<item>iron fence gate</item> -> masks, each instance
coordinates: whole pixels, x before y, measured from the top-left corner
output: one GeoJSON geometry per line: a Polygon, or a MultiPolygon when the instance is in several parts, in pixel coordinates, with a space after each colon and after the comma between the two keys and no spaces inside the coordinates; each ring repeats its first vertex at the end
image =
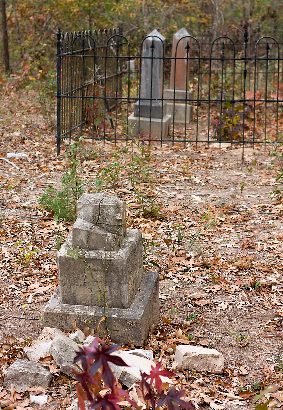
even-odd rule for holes
{"type": "Polygon", "coordinates": [[[198,39],[188,34],[178,38],[173,47],[166,45],[165,39],[156,31],[145,37],[139,46],[131,43],[130,39],[125,37],[120,29],[66,33],[57,32],[57,149],[59,154],[62,141],[80,136],[96,140],[127,141],[136,138],[151,142],[170,143],[178,142],[250,144],[282,142],[283,118],[283,71],[282,44],[273,37],[262,37],[253,43],[249,42],[248,31],[244,30],[243,41],[240,45],[228,36],[221,36],[211,41],[209,47],[203,47],[198,39]],[[178,80],[182,82],[181,90],[178,80]]]}

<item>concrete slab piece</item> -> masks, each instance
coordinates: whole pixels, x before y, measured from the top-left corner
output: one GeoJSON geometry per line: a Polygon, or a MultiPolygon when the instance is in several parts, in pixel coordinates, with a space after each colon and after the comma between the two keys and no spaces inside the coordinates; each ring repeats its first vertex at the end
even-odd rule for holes
{"type": "Polygon", "coordinates": [[[192,105],[180,103],[167,103],[167,113],[171,115],[172,121],[172,125],[173,123],[178,124],[189,124],[192,120],[193,109],[192,105]]]}
{"type": "Polygon", "coordinates": [[[176,88],[175,90],[173,89],[165,89],[164,91],[164,95],[163,97],[166,102],[173,102],[174,100],[177,102],[183,102],[184,100],[187,101],[191,99],[192,99],[192,93],[188,90],[181,90],[176,88]]]}
{"type": "Polygon", "coordinates": [[[72,247],[71,234],[62,246],[58,254],[59,279],[61,287],[61,296],[63,304],[105,306],[106,300],[109,307],[125,308],[129,307],[139,286],[143,272],[143,259],[142,255],[143,249],[141,233],[135,229],[128,229],[122,244],[121,248],[116,251],[105,251],[101,250],[83,251],[72,247]]]}
{"type": "Polygon", "coordinates": [[[158,274],[153,272],[145,272],[138,291],[131,306],[127,309],[92,306],[75,305],[61,304],[60,295],[57,291],[46,306],[43,315],[44,325],[58,328],[65,331],[71,329],[74,323],[80,328],[87,326],[96,330],[103,317],[107,319],[99,328],[98,335],[105,338],[105,333],[109,332],[112,341],[121,344],[131,343],[137,346],[142,346],[148,336],[149,332],[159,321],[158,274]]]}
{"type": "Polygon", "coordinates": [[[78,201],[77,208],[77,218],[99,227],[106,231],[117,235],[124,236],[126,231],[126,210],[125,203],[117,198],[115,195],[106,195],[102,193],[84,193],[78,201]]]}
{"type": "Polygon", "coordinates": [[[74,248],[78,248],[88,250],[117,250],[121,245],[124,236],[115,234],[105,231],[99,227],[89,223],[81,219],[77,219],[73,226],[72,235],[72,244],[74,248]]]}
{"type": "Polygon", "coordinates": [[[129,129],[129,136],[132,137],[144,133],[149,134],[150,139],[151,138],[163,140],[161,139],[168,139],[169,127],[171,120],[171,115],[166,114],[162,119],[142,117],[136,117],[133,113],[128,117],[129,129]]]}

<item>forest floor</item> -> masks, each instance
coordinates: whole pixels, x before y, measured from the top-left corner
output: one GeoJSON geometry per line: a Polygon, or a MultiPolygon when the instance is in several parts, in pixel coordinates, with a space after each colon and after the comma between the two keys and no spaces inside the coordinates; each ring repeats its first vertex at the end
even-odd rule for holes
{"type": "MultiPolygon", "coordinates": [[[[153,350],[155,358],[168,368],[172,368],[175,347],[179,344],[195,344],[215,348],[224,354],[226,370],[220,375],[191,372],[176,372],[176,383],[187,391],[189,397],[202,409],[254,409],[260,402],[264,405],[258,409],[283,409],[283,262],[282,258],[283,228],[283,202],[273,193],[281,188],[276,180],[282,161],[282,147],[246,147],[242,162],[242,148],[220,147],[215,143],[210,147],[193,145],[168,147],[153,146],[149,152],[137,143],[127,146],[97,143],[83,145],[80,153],[79,173],[89,191],[100,189],[116,193],[128,205],[128,225],[140,229],[143,234],[145,247],[145,269],[158,271],[160,275],[160,295],[161,317],[157,329],[151,334],[146,347],[153,350]]],[[[64,153],[57,158],[52,129],[43,116],[35,94],[31,91],[21,94],[10,89],[0,100],[0,157],[5,158],[8,152],[25,152],[28,158],[0,160],[0,289],[0,361],[2,372],[17,358],[26,356],[22,349],[38,336],[42,328],[41,312],[57,286],[56,246],[66,236],[71,225],[63,222],[55,223],[52,217],[38,205],[38,200],[48,185],[59,186],[60,179],[68,167],[64,153]]],[[[73,385],[66,376],[57,375],[49,391],[48,409],[65,409],[73,398],[70,392],[73,385]]],[[[7,408],[24,409],[34,408],[28,400],[28,394],[23,395],[0,387],[0,398],[7,408]]]]}

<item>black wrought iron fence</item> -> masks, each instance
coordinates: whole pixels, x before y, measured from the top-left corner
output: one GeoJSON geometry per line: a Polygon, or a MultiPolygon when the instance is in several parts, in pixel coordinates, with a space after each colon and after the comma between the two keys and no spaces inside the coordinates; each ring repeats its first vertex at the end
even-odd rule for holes
{"type": "Polygon", "coordinates": [[[208,50],[197,38],[179,31],[172,47],[167,46],[164,38],[155,30],[142,41],[138,53],[134,44],[118,29],[101,31],[69,33],[58,32],[57,41],[57,149],[59,154],[62,140],[81,136],[97,140],[126,141],[136,138],[151,142],[156,141],[161,143],[192,142],[243,144],[273,143],[283,140],[283,70],[282,45],[274,37],[262,37],[251,43],[245,30],[242,44],[235,43],[229,36],[222,36],[212,40],[208,50]]]}

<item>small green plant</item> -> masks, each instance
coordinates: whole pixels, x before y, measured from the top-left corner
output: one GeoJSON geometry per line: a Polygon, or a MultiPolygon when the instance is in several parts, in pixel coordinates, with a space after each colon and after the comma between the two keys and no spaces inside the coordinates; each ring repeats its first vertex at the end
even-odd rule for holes
{"type": "Polygon", "coordinates": [[[40,205],[49,212],[54,215],[55,221],[57,222],[61,220],[68,221],[74,221],[76,217],[76,211],[77,201],[83,192],[83,183],[78,174],[78,166],[80,162],[78,158],[78,150],[80,145],[80,141],[77,141],[71,144],[67,154],[68,158],[68,169],[63,176],[61,182],[61,189],[58,190],[51,186],[47,188],[39,200],[40,205]]]}
{"type": "Polygon", "coordinates": [[[271,193],[271,198],[279,202],[283,200],[283,190],[278,187],[277,187],[273,189],[271,193]]]}
{"type": "Polygon", "coordinates": [[[197,319],[199,315],[197,312],[191,312],[191,313],[187,315],[186,320],[189,321],[193,322],[193,321],[197,320],[197,319]]]}
{"type": "Polygon", "coordinates": [[[168,315],[171,317],[177,316],[178,314],[178,309],[175,307],[173,307],[168,310],[168,315]]]}
{"type": "Polygon", "coordinates": [[[242,181],[240,184],[240,190],[241,194],[242,194],[246,185],[245,182],[242,181]]]}
{"type": "Polygon", "coordinates": [[[194,340],[194,335],[192,333],[188,333],[187,336],[188,340],[190,341],[194,340]]]}
{"type": "Polygon", "coordinates": [[[83,259],[84,255],[81,250],[82,249],[76,248],[69,248],[67,252],[67,255],[75,260],[83,259]]]}
{"type": "Polygon", "coordinates": [[[255,291],[259,290],[262,286],[262,283],[259,281],[254,281],[251,286],[255,291]]]}
{"type": "Polygon", "coordinates": [[[22,240],[18,240],[16,243],[17,249],[17,263],[23,266],[29,266],[34,259],[36,258],[39,253],[39,249],[38,249],[31,244],[29,243],[25,244],[22,240]]]}
{"type": "Polygon", "coordinates": [[[95,186],[96,190],[102,190],[102,189],[115,186],[118,183],[120,175],[122,168],[122,164],[119,162],[113,162],[108,165],[102,168],[99,172],[97,177],[95,181],[95,186]]]}
{"type": "Polygon", "coordinates": [[[157,196],[152,196],[142,192],[136,191],[136,195],[138,204],[140,204],[140,209],[141,215],[145,218],[158,219],[162,219],[161,206],[157,198],[157,196]]]}
{"type": "Polygon", "coordinates": [[[247,333],[242,332],[238,332],[235,336],[237,342],[240,346],[244,346],[248,345],[249,341],[249,335],[245,334],[247,333]]]}
{"type": "Polygon", "coordinates": [[[204,235],[202,231],[201,230],[197,230],[196,232],[190,235],[186,241],[185,246],[188,251],[190,251],[194,248],[200,248],[200,241],[203,235],[204,235]]]}
{"type": "Polygon", "coordinates": [[[243,106],[243,104],[234,105],[230,102],[224,102],[221,113],[216,116],[212,121],[213,133],[214,137],[219,141],[228,141],[241,140],[242,136],[243,128],[243,122],[245,129],[249,129],[249,123],[251,120],[251,113],[252,111],[250,106],[243,106]]]}
{"type": "Polygon", "coordinates": [[[208,210],[201,215],[201,219],[202,221],[205,225],[205,229],[212,229],[217,226],[217,222],[213,213],[209,208],[208,210]]]}
{"type": "Polygon", "coordinates": [[[64,239],[64,235],[60,232],[57,232],[57,235],[55,239],[55,246],[57,250],[61,250],[60,249],[63,243],[65,238],[64,239]]]}
{"type": "Polygon", "coordinates": [[[177,225],[176,230],[177,228],[177,243],[180,244],[183,242],[184,236],[184,227],[180,225],[177,225]]]}
{"type": "Polygon", "coordinates": [[[142,183],[147,183],[151,182],[150,179],[152,171],[150,166],[150,162],[151,156],[150,148],[143,145],[138,145],[139,149],[137,153],[133,153],[130,163],[128,165],[128,171],[129,177],[131,184],[134,188],[138,185],[142,183]]]}

